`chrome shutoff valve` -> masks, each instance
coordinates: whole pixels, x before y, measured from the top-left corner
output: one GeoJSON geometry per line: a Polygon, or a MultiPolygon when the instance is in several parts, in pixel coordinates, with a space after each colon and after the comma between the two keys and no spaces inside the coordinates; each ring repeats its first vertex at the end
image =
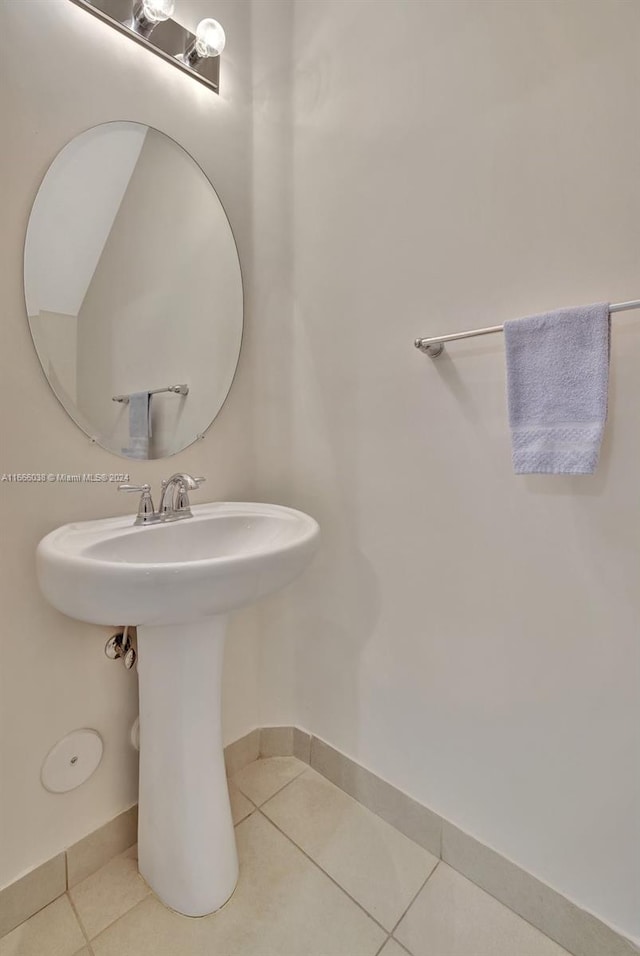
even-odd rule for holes
{"type": "Polygon", "coordinates": [[[133,667],[136,661],[136,651],[132,645],[127,626],[122,631],[115,634],[108,640],[105,646],[105,654],[110,660],[122,659],[126,669],[129,670],[133,667]]]}

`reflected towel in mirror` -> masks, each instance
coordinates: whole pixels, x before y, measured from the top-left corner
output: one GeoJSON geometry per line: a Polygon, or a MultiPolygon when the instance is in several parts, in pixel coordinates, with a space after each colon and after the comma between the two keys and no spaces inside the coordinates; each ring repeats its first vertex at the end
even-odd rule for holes
{"type": "Polygon", "coordinates": [[[137,459],[145,459],[149,457],[151,430],[151,394],[147,391],[130,394],[128,403],[129,415],[129,447],[122,450],[126,454],[137,459]]]}

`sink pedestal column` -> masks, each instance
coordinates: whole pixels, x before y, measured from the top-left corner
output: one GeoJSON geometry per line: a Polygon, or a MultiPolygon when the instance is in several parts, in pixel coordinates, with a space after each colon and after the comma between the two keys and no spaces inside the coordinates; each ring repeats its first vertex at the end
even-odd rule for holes
{"type": "Polygon", "coordinates": [[[201,916],[219,909],[232,895],[238,876],[238,862],[224,762],[221,729],[221,680],[227,617],[222,615],[188,624],[137,627],[140,706],[139,870],[159,898],[169,907],[187,916],[201,916]]]}

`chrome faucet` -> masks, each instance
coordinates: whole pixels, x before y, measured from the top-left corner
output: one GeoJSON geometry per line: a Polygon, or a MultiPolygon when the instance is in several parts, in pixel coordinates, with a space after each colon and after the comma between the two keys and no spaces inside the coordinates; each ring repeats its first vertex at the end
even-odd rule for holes
{"type": "Polygon", "coordinates": [[[185,473],[176,473],[161,483],[161,496],[159,508],[155,511],[151,494],[150,484],[136,485],[124,484],[118,485],[118,490],[130,493],[140,492],[141,496],[137,514],[134,525],[147,525],[178,520],[193,517],[187,492],[197,489],[206,479],[202,477],[193,477],[185,473]]]}

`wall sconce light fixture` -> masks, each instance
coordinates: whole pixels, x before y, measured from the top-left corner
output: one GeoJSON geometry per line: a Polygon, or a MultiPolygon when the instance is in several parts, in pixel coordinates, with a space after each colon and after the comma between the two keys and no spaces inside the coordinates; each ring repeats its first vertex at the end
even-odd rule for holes
{"type": "Polygon", "coordinates": [[[225,45],[225,34],[221,25],[213,19],[202,20],[193,34],[172,19],[176,0],[71,0],[76,4],[173,64],[215,91],[219,93],[219,79],[220,57],[225,45]]]}

